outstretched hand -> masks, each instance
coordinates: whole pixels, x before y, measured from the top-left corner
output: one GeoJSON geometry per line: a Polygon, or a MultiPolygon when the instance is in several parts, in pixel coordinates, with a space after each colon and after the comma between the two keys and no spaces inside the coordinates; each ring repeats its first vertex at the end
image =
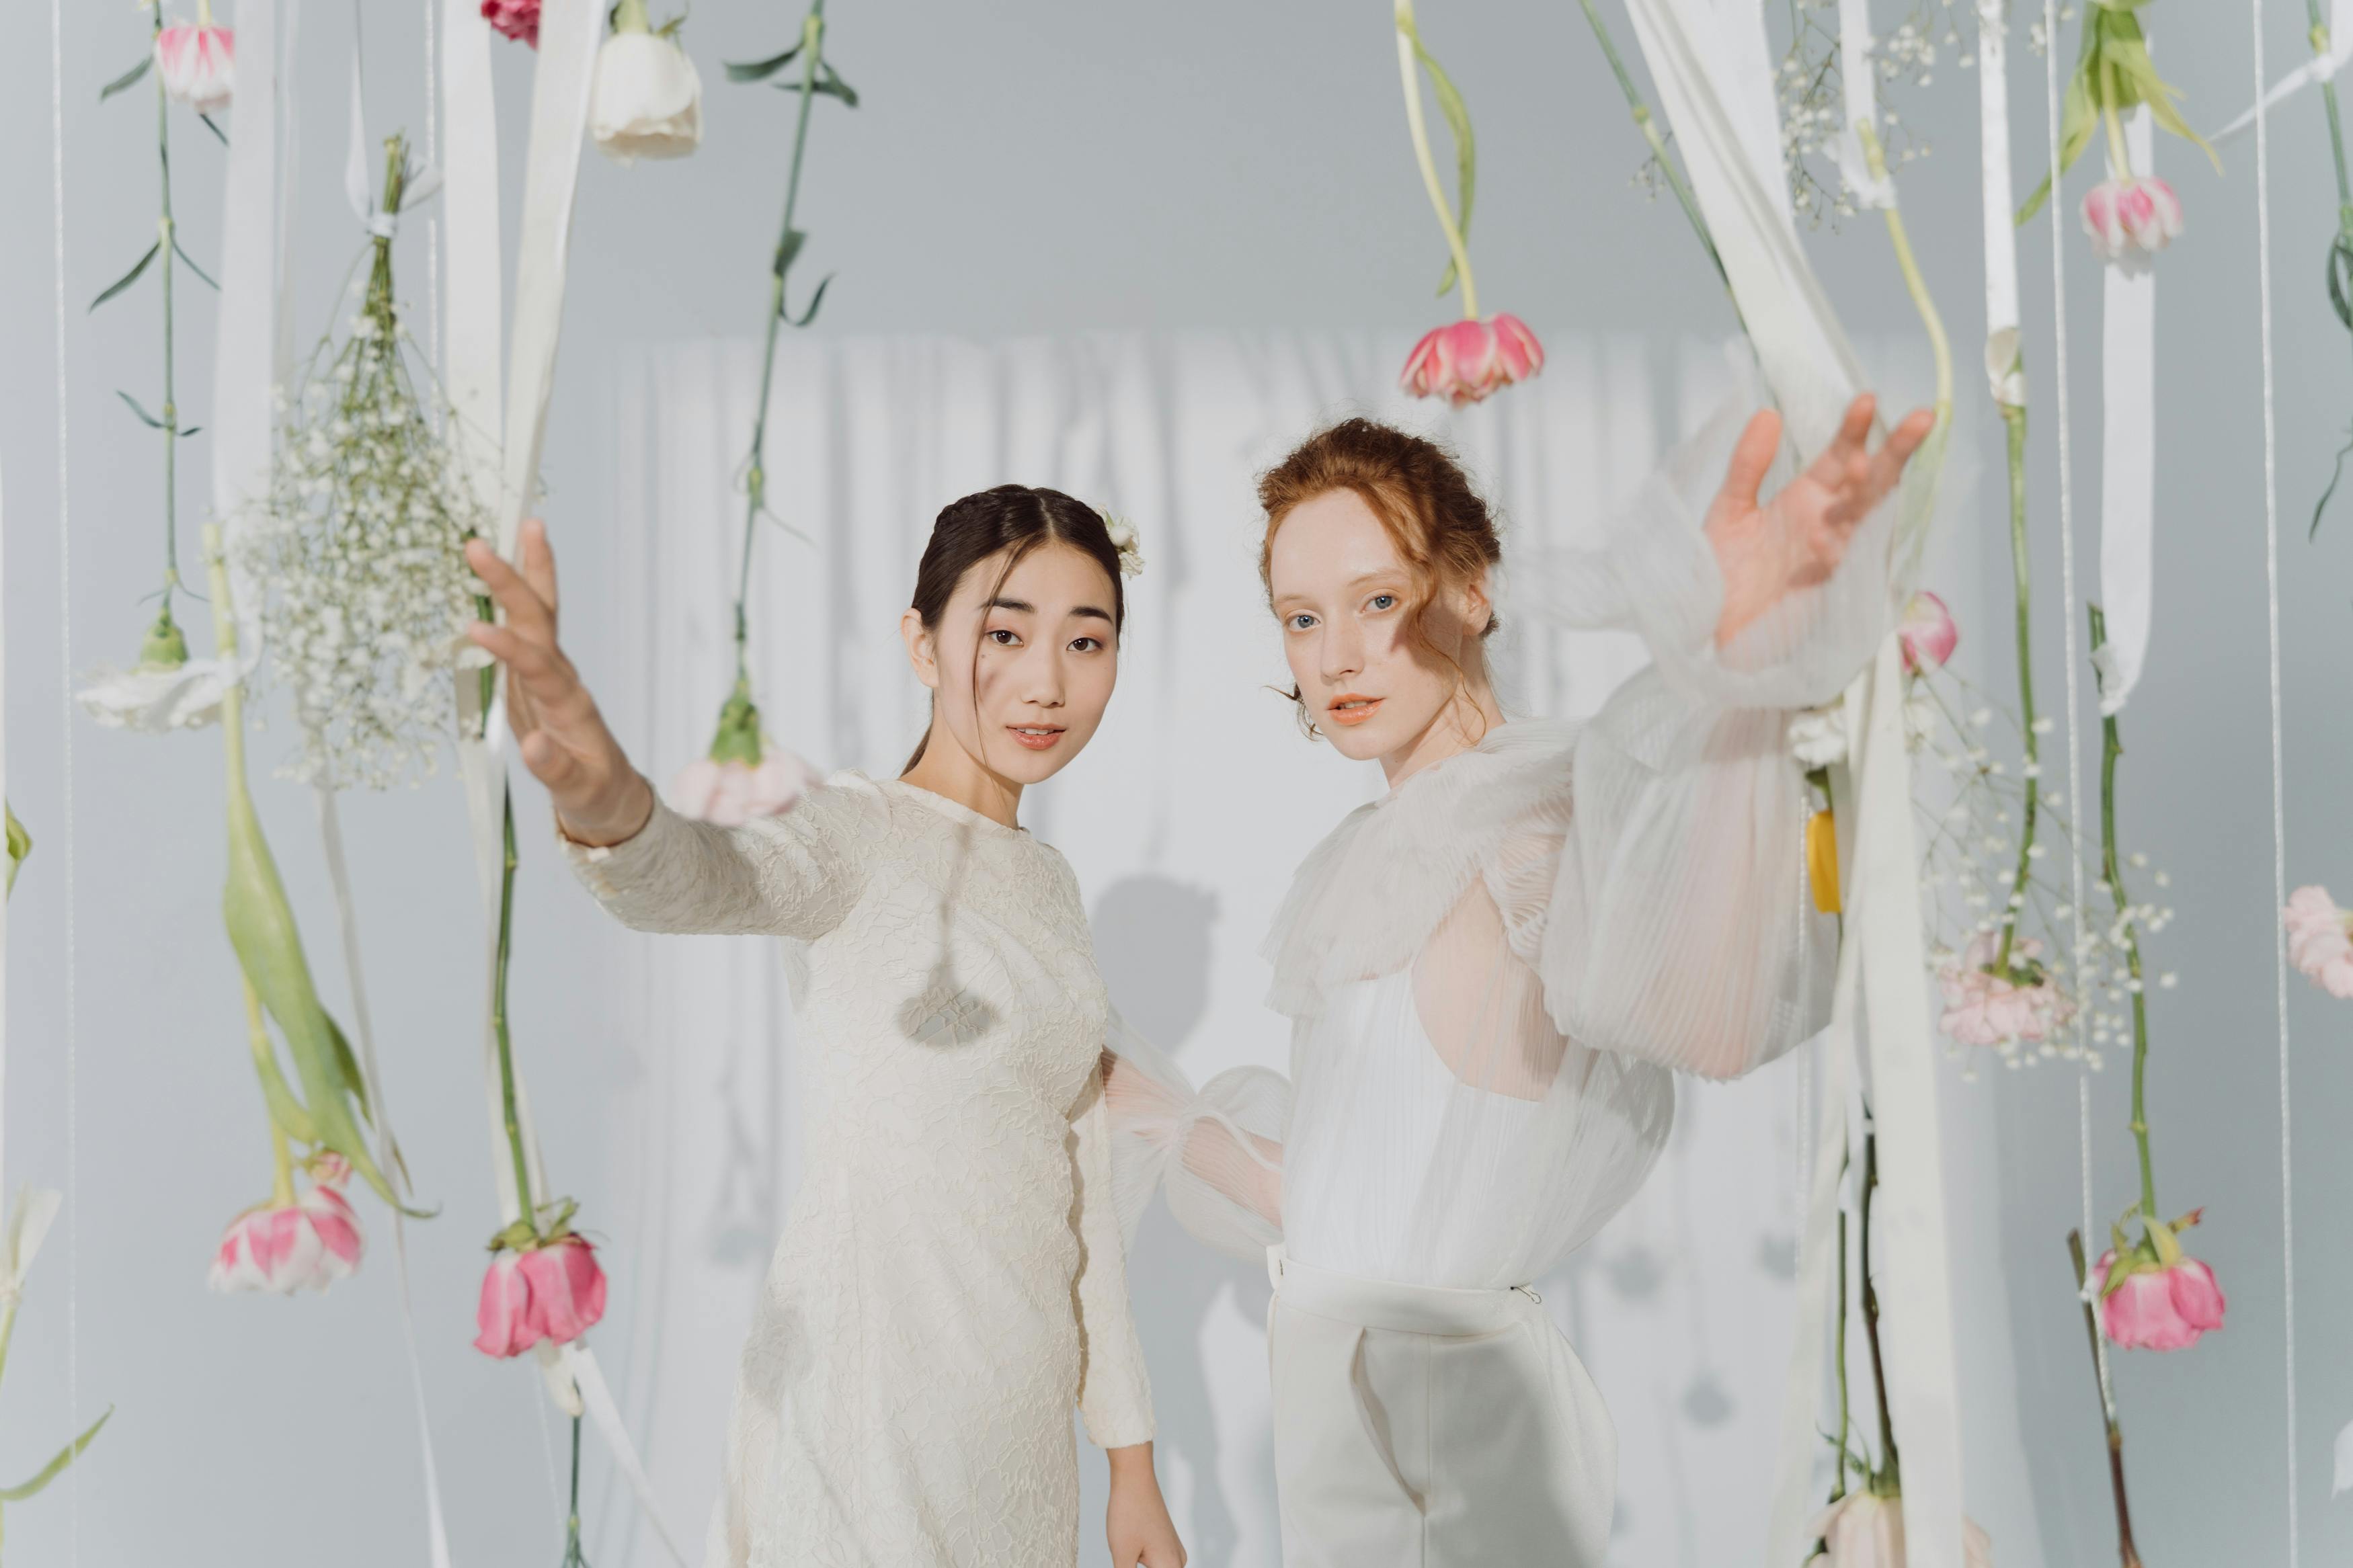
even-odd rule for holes
{"type": "Polygon", "coordinates": [[[467,561],[505,614],[503,626],[479,621],[470,627],[470,637],[505,666],[509,717],[523,763],[551,793],[560,823],[569,837],[588,845],[615,845],[637,834],[652,813],[652,789],[631,764],[558,642],[556,569],[543,523],[534,518],[523,522],[518,542],[519,570],[501,560],[486,541],[473,539],[465,545],[467,561]]]}
{"type": "Polygon", "coordinates": [[[1866,392],[1852,402],[1834,437],[1806,470],[1761,506],[1757,492],[1780,445],[1781,418],[1771,409],[1755,415],[1736,446],[1725,480],[1705,520],[1704,531],[1716,553],[1725,585],[1725,602],[1715,637],[1721,647],[1793,591],[1824,582],[1835,572],[1862,521],[1896,487],[1905,465],[1934,426],[1931,410],[1916,409],[1894,429],[1875,454],[1867,446],[1876,400],[1866,392]]]}

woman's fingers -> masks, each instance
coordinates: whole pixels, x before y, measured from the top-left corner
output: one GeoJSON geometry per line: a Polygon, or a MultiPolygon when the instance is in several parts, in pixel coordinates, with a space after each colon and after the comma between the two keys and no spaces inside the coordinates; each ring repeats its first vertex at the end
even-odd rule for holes
{"type": "Polygon", "coordinates": [[[1778,448],[1781,423],[1778,413],[1766,408],[1751,418],[1736,445],[1727,469],[1722,497],[1746,512],[1757,506],[1759,489],[1778,448]]]}
{"type": "Polygon", "coordinates": [[[484,541],[478,538],[468,542],[464,551],[469,564],[504,612],[510,626],[552,644],[554,637],[553,607],[484,541]]]}
{"type": "Polygon", "coordinates": [[[559,605],[556,566],[543,519],[533,518],[522,522],[518,542],[518,552],[522,578],[546,607],[552,633],[557,617],[559,605]]]}

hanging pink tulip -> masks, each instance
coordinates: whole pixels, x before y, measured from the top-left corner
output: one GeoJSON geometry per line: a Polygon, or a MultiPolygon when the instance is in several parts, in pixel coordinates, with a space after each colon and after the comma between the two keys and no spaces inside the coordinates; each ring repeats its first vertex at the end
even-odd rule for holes
{"type": "Polygon", "coordinates": [[[533,48],[537,47],[542,0],[481,0],[481,15],[498,33],[511,39],[522,42],[533,48]]]}
{"type": "Polygon", "coordinates": [[[723,826],[735,826],[757,817],[779,816],[791,808],[816,780],[814,770],[794,754],[771,747],[758,763],[703,757],[681,769],[672,781],[670,799],[681,816],[723,826]]]}
{"type": "MultiPolygon", "coordinates": [[[[2180,1254],[2168,1265],[2143,1258],[2102,1295],[2098,1310],[2102,1330],[2119,1347],[2169,1351],[2190,1347],[2206,1332],[2222,1328],[2226,1300],[2210,1267],[2200,1260],[2180,1254]]],[[[2116,1256],[2113,1248],[2100,1258],[2095,1272],[2105,1279],[2113,1269],[2116,1256]]]]}
{"type": "Polygon", "coordinates": [[[1957,1044],[2011,1050],[2021,1044],[2040,1044],[2053,1037],[2075,1014],[2075,1003],[2040,963],[2041,943],[2031,938],[2014,938],[2010,951],[2010,974],[2000,977],[1989,971],[1999,954],[2000,938],[1995,932],[1979,932],[1961,953],[1946,961],[1936,973],[1945,1005],[1938,1027],[1957,1044]]]}
{"type": "Polygon", "coordinates": [[[2183,207],[2168,182],[2150,177],[2105,181],[2087,193],[2081,207],[2084,226],[2100,259],[2134,271],[2143,268],[2183,229],[2183,207]]]}
{"type": "Polygon", "coordinates": [[[500,1249],[486,1273],[478,1304],[476,1349],[502,1359],[525,1353],[543,1340],[560,1345],[578,1337],[602,1318],[607,1286],[590,1243],[580,1235],[566,1233],[540,1246],[519,1250],[500,1249]]]}
{"type": "Polygon", "coordinates": [[[1912,595],[1898,630],[1905,668],[1912,674],[1942,667],[1957,646],[1957,627],[1947,607],[1936,595],[1923,590],[1912,595]]]}
{"type": "Polygon", "coordinates": [[[305,1287],[320,1291],[355,1270],[364,1247],[355,1214],[340,1190],[349,1168],[332,1157],[318,1163],[313,1186],[290,1205],[259,1205],[241,1214],[225,1231],[207,1277],[211,1289],[224,1292],[262,1290],[289,1295],[305,1287]]]}
{"type": "Polygon", "coordinates": [[[2324,887],[2315,885],[2295,889],[2284,911],[2292,960],[2298,971],[2330,995],[2342,999],[2353,999],[2353,916],[2336,906],[2324,887]]]}
{"type": "Polygon", "coordinates": [[[1502,387],[1531,378],[1541,371],[1545,357],[1541,343],[1526,325],[1510,313],[1500,313],[1489,321],[1466,319],[1431,331],[1419,342],[1409,356],[1399,382],[1403,389],[1416,396],[1443,395],[1457,406],[1481,401],[1502,387]]]}
{"type": "Polygon", "coordinates": [[[234,36],[232,28],[204,24],[176,24],[161,28],[154,41],[154,63],[167,97],[205,114],[227,109],[232,101],[235,85],[234,36]]]}

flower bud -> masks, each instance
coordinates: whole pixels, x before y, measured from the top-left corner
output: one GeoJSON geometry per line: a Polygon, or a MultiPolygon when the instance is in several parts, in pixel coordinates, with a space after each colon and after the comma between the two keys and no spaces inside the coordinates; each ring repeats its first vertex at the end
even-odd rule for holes
{"type": "Polygon", "coordinates": [[[2084,226],[2100,259],[2134,272],[2141,269],[2183,229],[2183,213],[2178,198],[2168,182],[2152,177],[2105,181],[2086,194],[2081,209],[2084,226]]]}
{"type": "Polygon", "coordinates": [[[1957,645],[1957,627],[1945,604],[1936,594],[1921,590],[1912,595],[1898,630],[1905,670],[1914,673],[1942,667],[1957,645]]]}
{"type": "Polygon", "coordinates": [[[695,66],[674,37],[655,34],[647,27],[644,7],[638,0],[624,0],[614,32],[601,44],[595,67],[589,129],[599,150],[624,165],[638,158],[668,159],[693,153],[702,137],[702,83],[695,66]]]}
{"type": "Polygon", "coordinates": [[[1481,401],[1504,386],[1531,378],[1542,370],[1545,355],[1538,339],[1517,317],[1501,312],[1490,321],[1463,320],[1431,331],[1417,343],[1401,375],[1400,386],[1415,396],[1443,395],[1457,406],[1481,401]]]}
{"type": "Polygon", "coordinates": [[[223,26],[180,24],[162,27],[154,41],[154,63],[167,97],[204,113],[216,112],[229,107],[235,91],[234,30],[223,26]]]}
{"type": "Polygon", "coordinates": [[[293,1204],[280,1206],[259,1205],[239,1215],[224,1233],[207,1279],[216,1291],[263,1290],[289,1295],[304,1287],[319,1290],[353,1272],[360,1260],[363,1244],[354,1212],[339,1189],[343,1176],[322,1166],[316,1183],[293,1204]]]}

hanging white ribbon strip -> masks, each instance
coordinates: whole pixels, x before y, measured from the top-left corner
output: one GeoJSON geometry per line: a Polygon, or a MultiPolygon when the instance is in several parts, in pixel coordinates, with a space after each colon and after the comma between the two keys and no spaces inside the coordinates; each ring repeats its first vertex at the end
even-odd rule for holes
{"type": "Polygon", "coordinates": [[[2019,288],[2006,72],[2007,0],[1978,0],[1978,74],[1979,81],[1982,219],[1985,259],[1986,368],[1995,402],[2010,407],[2023,406],[2026,401],[2025,376],[2019,365],[2019,288]]]}
{"type": "MultiPolygon", "coordinates": [[[[547,0],[542,10],[517,265],[514,324],[503,432],[504,479],[495,499],[500,553],[512,558],[520,522],[534,500],[560,331],[573,207],[603,16],[596,0],[547,0]]],[[[503,700],[486,715],[485,739],[461,742],[459,751],[485,913],[484,973],[494,987],[507,802],[503,700]]],[[[563,1371],[575,1398],[568,1398],[554,1377],[551,1390],[569,1412],[582,1411],[597,1430],[670,1558],[683,1568],[685,1560],[661,1519],[651,1484],[589,1347],[575,1340],[549,1365],[563,1371]]],[[[502,1218],[508,1223],[551,1196],[518,1066],[513,1068],[530,1193],[517,1193],[510,1172],[496,1040],[487,988],[484,1004],[485,1082],[491,1107],[494,1158],[502,1218]]],[[[483,299],[460,266],[480,254],[485,237],[467,226],[480,212],[481,186],[464,184],[467,220],[451,212],[450,337],[459,340],[461,306],[479,310],[483,299]]],[[[451,148],[483,146],[458,141],[457,115],[485,105],[488,79],[464,80],[464,26],[483,27],[480,16],[451,16],[451,148]]],[[[475,360],[469,387],[483,385],[481,363],[475,360]]],[[[497,371],[493,363],[487,384],[495,389],[497,371]]],[[[470,692],[474,682],[461,679],[459,691],[470,692]]]]}
{"type": "Polygon", "coordinates": [[[1839,0],[1840,64],[1842,96],[1842,128],[1836,141],[1837,160],[1843,181],[1859,206],[1878,210],[1894,205],[1893,181],[1884,172],[1874,176],[1858,127],[1869,126],[1875,135],[1880,130],[1868,0],[1839,0]]]}
{"type": "Polygon", "coordinates": [[[244,566],[245,553],[238,546],[246,506],[269,489],[273,447],[277,321],[276,193],[276,0],[237,0],[233,21],[242,59],[233,112],[237,132],[227,150],[221,232],[220,289],[211,419],[211,510],[222,526],[238,632],[237,673],[249,676],[262,656],[261,593],[244,566]]]}
{"type": "MultiPolygon", "coordinates": [[[[2101,482],[2101,594],[2109,640],[2099,658],[2103,667],[2101,711],[2107,715],[2121,711],[2142,672],[2153,616],[2155,270],[2145,266],[2130,270],[2113,263],[2105,268],[2103,341],[2103,431],[2101,482]]],[[[2126,151],[2136,174],[2153,176],[2154,138],[2149,111],[2142,106],[2125,116],[2126,151]]],[[[2110,168],[2111,178],[2126,178],[2125,172],[2110,168]]]]}
{"type": "Polygon", "coordinates": [[[491,67],[491,30],[475,0],[428,0],[441,5],[442,146],[455,152],[447,161],[441,216],[446,285],[439,378],[450,405],[446,435],[486,515],[497,513],[500,489],[499,450],[503,270],[501,252],[496,118],[491,67]]]}
{"type": "MultiPolygon", "coordinates": [[[[2327,47],[2281,79],[2261,100],[2266,110],[2274,109],[2305,86],[2333,79],[2353,54],[2353,0],[2332,0],[2329,22],[2326,30],[2327,47]]],[[[2256,119],[2256,110],[2253,106],[2208,139],[2217,146],[2250,130],[2256,119]]]]}

